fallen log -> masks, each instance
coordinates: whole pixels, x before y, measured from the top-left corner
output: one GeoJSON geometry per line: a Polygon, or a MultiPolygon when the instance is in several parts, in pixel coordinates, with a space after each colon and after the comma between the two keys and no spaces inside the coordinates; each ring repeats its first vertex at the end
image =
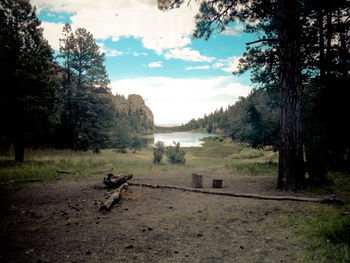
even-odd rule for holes
{"type": "Polygon", "coordinates": [[[114,204],[118,202],[121,198],[121,194],[122,190],[127,189],[128,187],[128,183],[125,183],[116,189],[116,191],[103,203],[101,203],[100,208],[100,210],[109,211],[113,205],[114,204]]]}
{"type": "Polygon", "coordinates": [[[56,170],[56,173],[67,174],[75,174],[77,173],[73,171],[61,170],[56,170]]]}
{"type": "Polygon", "coordinates": [[[97,170],[82,172],[78,172],[66,170],[56,170],[56,173],[65,174],[87,174],[87,175],[91,174],[95,174],[104,173],[110,171],[114,170],[113,169],[113,167],[109,167],[101,170],[97,170]]]}
{"type": "Polygon", "coordinates": [[[102,170],[88,171],[87,174],[97,174],[104,173],[110,171],[114,170],[113,169],[113,167],[110,167],[102,170]]]}
{"type": "Polygon", "coordinates": [[[144,183],[129,183],[130,186],[139,186],[143,187],[156,188],[171,189],[197,193],[217,195],[234,197],[243,198],[249,198],[265,200],[282,201],[292,201],[303,202],[326,203],[334,203],[343,204],[343,202],[333,196],[329,196],[321,198],[299,197],[293,196],[271,196],[252,194],[233,193],[229,192],[209,190],[204,190],[196,188],[183,187],[168,185],[155,185],[144,183]]]}
{"type": "Polygon", "coordinates": [[[109,188],[116,188],[125,183],[129,180],[132,179],[133,175],[131,174],[127,174],[115,176],[113,174],[109,174],[103,179],[103,183],[109,188]]]}
{"type": "Polygon", "coordinates": [[[19,183],[24,183],[35,182],[39,182],[43,180],[39,178],[29,178],[31,179],[26,179],[12,180],[5,182],[1,182],[0,185],[12,184],[19,183]]]}

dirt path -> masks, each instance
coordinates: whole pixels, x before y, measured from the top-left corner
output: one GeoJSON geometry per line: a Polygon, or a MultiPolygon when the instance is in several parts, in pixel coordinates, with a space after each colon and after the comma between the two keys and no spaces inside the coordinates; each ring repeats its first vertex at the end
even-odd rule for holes
{"type": "MultiPolygon", "coordinates": [[[[63,180],[56,183],[42,184],[16,191],[2,191],[0,198],[1,212],[1,241],[0,262],[7,262],[195,262],[201,263],[228,262],[295,262],[304,245],[294,234],[295,225],[284,219],[286,211],[303,214],[303,203],[245,199],[185,192],[174,190],[151,189],[133,186],[123,199],[122,203],[117,205],[109,212],[105,213],[98,211],[100,201],[104,199],[107,190],[95,186],[101,186],[101,178],[88,178],[90,179],[63,180]]],[[[266,177],[246,177],[238,178],[226,177],[223,171],[214,171],[224,179],[226,190],[239,191],[247,193],[275,194],[284,194],[273,189],[274,178],[266,177]]],[[[187,186],[188,175],[177,175],[149,176],[141,175],[136,177],[138,182],[168,183],[187,186]]],[[[213,171],[203,171],[206,175],[208,182],[213,171]]],[[[315,207],[320,204],[307,204],[315,207]]]]}

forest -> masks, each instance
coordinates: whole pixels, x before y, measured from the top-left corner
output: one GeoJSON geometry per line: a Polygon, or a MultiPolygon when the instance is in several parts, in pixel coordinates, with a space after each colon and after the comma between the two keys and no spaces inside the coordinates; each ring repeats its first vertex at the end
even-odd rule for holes
{"type": "Polygon", "coordinates": [[[29,147],[68,148],[78,151],[84,151],[91,150],[97,153],[103,148],[116,148],[123,151],[126,147],[131,147],[137,135],[153,129],[153,118],[148,118],[142,108],[142,104],[132,106],[138,108],[131,110],[131,106],[121,106],[128,102],[123,96],[118,95],[114,96],[110,89],[110,82],[104,65],[105,57],[96,43],[91,33],[83,28],[78,28],[73,32],[70,25],[66,24],[62,31],[59,54],[55,57],[52,49],[44,38],[40,26],[40,22],[36,16],[35,11],[27,1],[1,1],[1,72],[5,84],[1,87],[0,101],[2,125],[0,137],[0,148],[2,154],[6,154],[12,144],[15,150],[15,161],[24,162],[24,148],[29,147]]]}
{"type": "MultiPolygon", "coordinates": [[[[0,69],[2,81],[0,92],[0,262],[183,262],[187,263],[220,262],[350,262],[350,128],[348,121],[350,94],[350,19],[349,0],[201,0],[179,0],[135,1],[136,8],[126,0],[117,11],[109,12],[113,20],[140,10],[146,16],[155,10],[167,17],[187,6],[198,5],[198,11],[192,21],[191,40],[209,40],[226,33],[239,22],[245,32],[256,39],[247,43],[232,78],[249,73],[253,89],[248,96],[238,98],[228,106],[177,127],[159,127],[154,124],[154,117],[144,98],[136,94],[125,96],[112,93],[110,77],[107,73],[105,49],[86,28],[63,22],[58,50],[50,46],[35,7],[27,0],[0,0],[0,69]],[[178,132],[204,132],[219,135],[205,138],[199,147],[183,147],[174,140],[174,146],[166,146],[162,141],[154,142],[154,146],[143,147],[141,139],[156,132],[178,132]]],[[[147,61],[135,75],[162,69],[174,54],[154,49],[154,54],[164,56],[163,61],[147,61]]],[[[115,1],[89,1],[97,13],[102,6],[109,9],[115,1]]],[[[141,37],[129,34],[122,40],[115,38],[114,43],[130,38],[148,48],[151,44],[141,37]]],[[[196,59],[213,60],[188,47],[181,50],[196,54],[196,59]]],[[[128,50],[130,57],[150,56],[128,50]]],[[[168,27],[171,35],[172,23],[164,23],[153,28],[168,27]]],[[[61,12],[69,4],[62,0],[61,12]]],[[[180,100],[175,110],[183,111],[180,100]]],[[[88,5],[74,8],[87,10],[88,5]]],[[[181,41],[189,41],[183,35],[181,41]]],[[[126,65],[120,63],[120,71],[126,65]]],[[[191,73],[187,66],[186,75],[191,73]]],[[[215,69],[203,66],[207,70],[215,69]]]]}

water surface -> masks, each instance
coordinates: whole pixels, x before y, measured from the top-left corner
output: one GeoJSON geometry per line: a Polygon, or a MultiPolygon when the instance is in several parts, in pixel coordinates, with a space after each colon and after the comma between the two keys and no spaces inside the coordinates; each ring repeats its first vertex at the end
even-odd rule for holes
{"type": "Polygon", "coordinates": [[[156,142],[158,141],[162,141],[167,146],[174,145],[173,142],[180,143],[182,148],[183,147],[201,147],[204,142],[201,139],[209,137],[215,137],[219,135],[215,134],[212,134],[200,132],[175,132],[171,133],[157,133],[147,136],[149,140],[149,146],[153,147],[156,142]]]}

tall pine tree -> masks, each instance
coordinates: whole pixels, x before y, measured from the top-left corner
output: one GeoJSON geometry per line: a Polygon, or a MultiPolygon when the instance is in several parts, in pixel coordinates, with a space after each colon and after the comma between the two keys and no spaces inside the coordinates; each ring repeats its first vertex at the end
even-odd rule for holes
{"type": "Polygon", "coordinates": [[[2,0],[0,3],[0,68],[2,84],[0,90],[0,112],[1,126],[0,135],[5,137],[15,145],[15,160],[22,162],[24,159],[24,150],[25,146],[38,143],[43,134],[48,134],[48,128],[58,120],[57,111],[57,100],[56,91],[58,84],[56,79],[53,64],[53,52],[45,39],[43,38],[42,29],[39,28],[40,22],[37,18],[35,12],[28,0],[2,0]]]}
{"type": "Polygon", "coordinates": [[[109,80],[103,63],[105,60],[104,53],[100,52],[99,48],[91,34],[83,28],[79,28],[73,32],[69,24],[66,24],[63,29],[63,37],[60,41],[60,53],[59,57],[63,60],[63,66],[64,70],[63,77],[63,86],[62,95],[64,103],[65,112],[63,125],[71,131],[68,135],[67,140],[72,144],[69,146],[76,150],[83,150],[92,149],[97,152],[102,147],[106,147],[111,133],[111,128],[113,123],[114,107],[112,96],[109,87],[109,80]]]}

